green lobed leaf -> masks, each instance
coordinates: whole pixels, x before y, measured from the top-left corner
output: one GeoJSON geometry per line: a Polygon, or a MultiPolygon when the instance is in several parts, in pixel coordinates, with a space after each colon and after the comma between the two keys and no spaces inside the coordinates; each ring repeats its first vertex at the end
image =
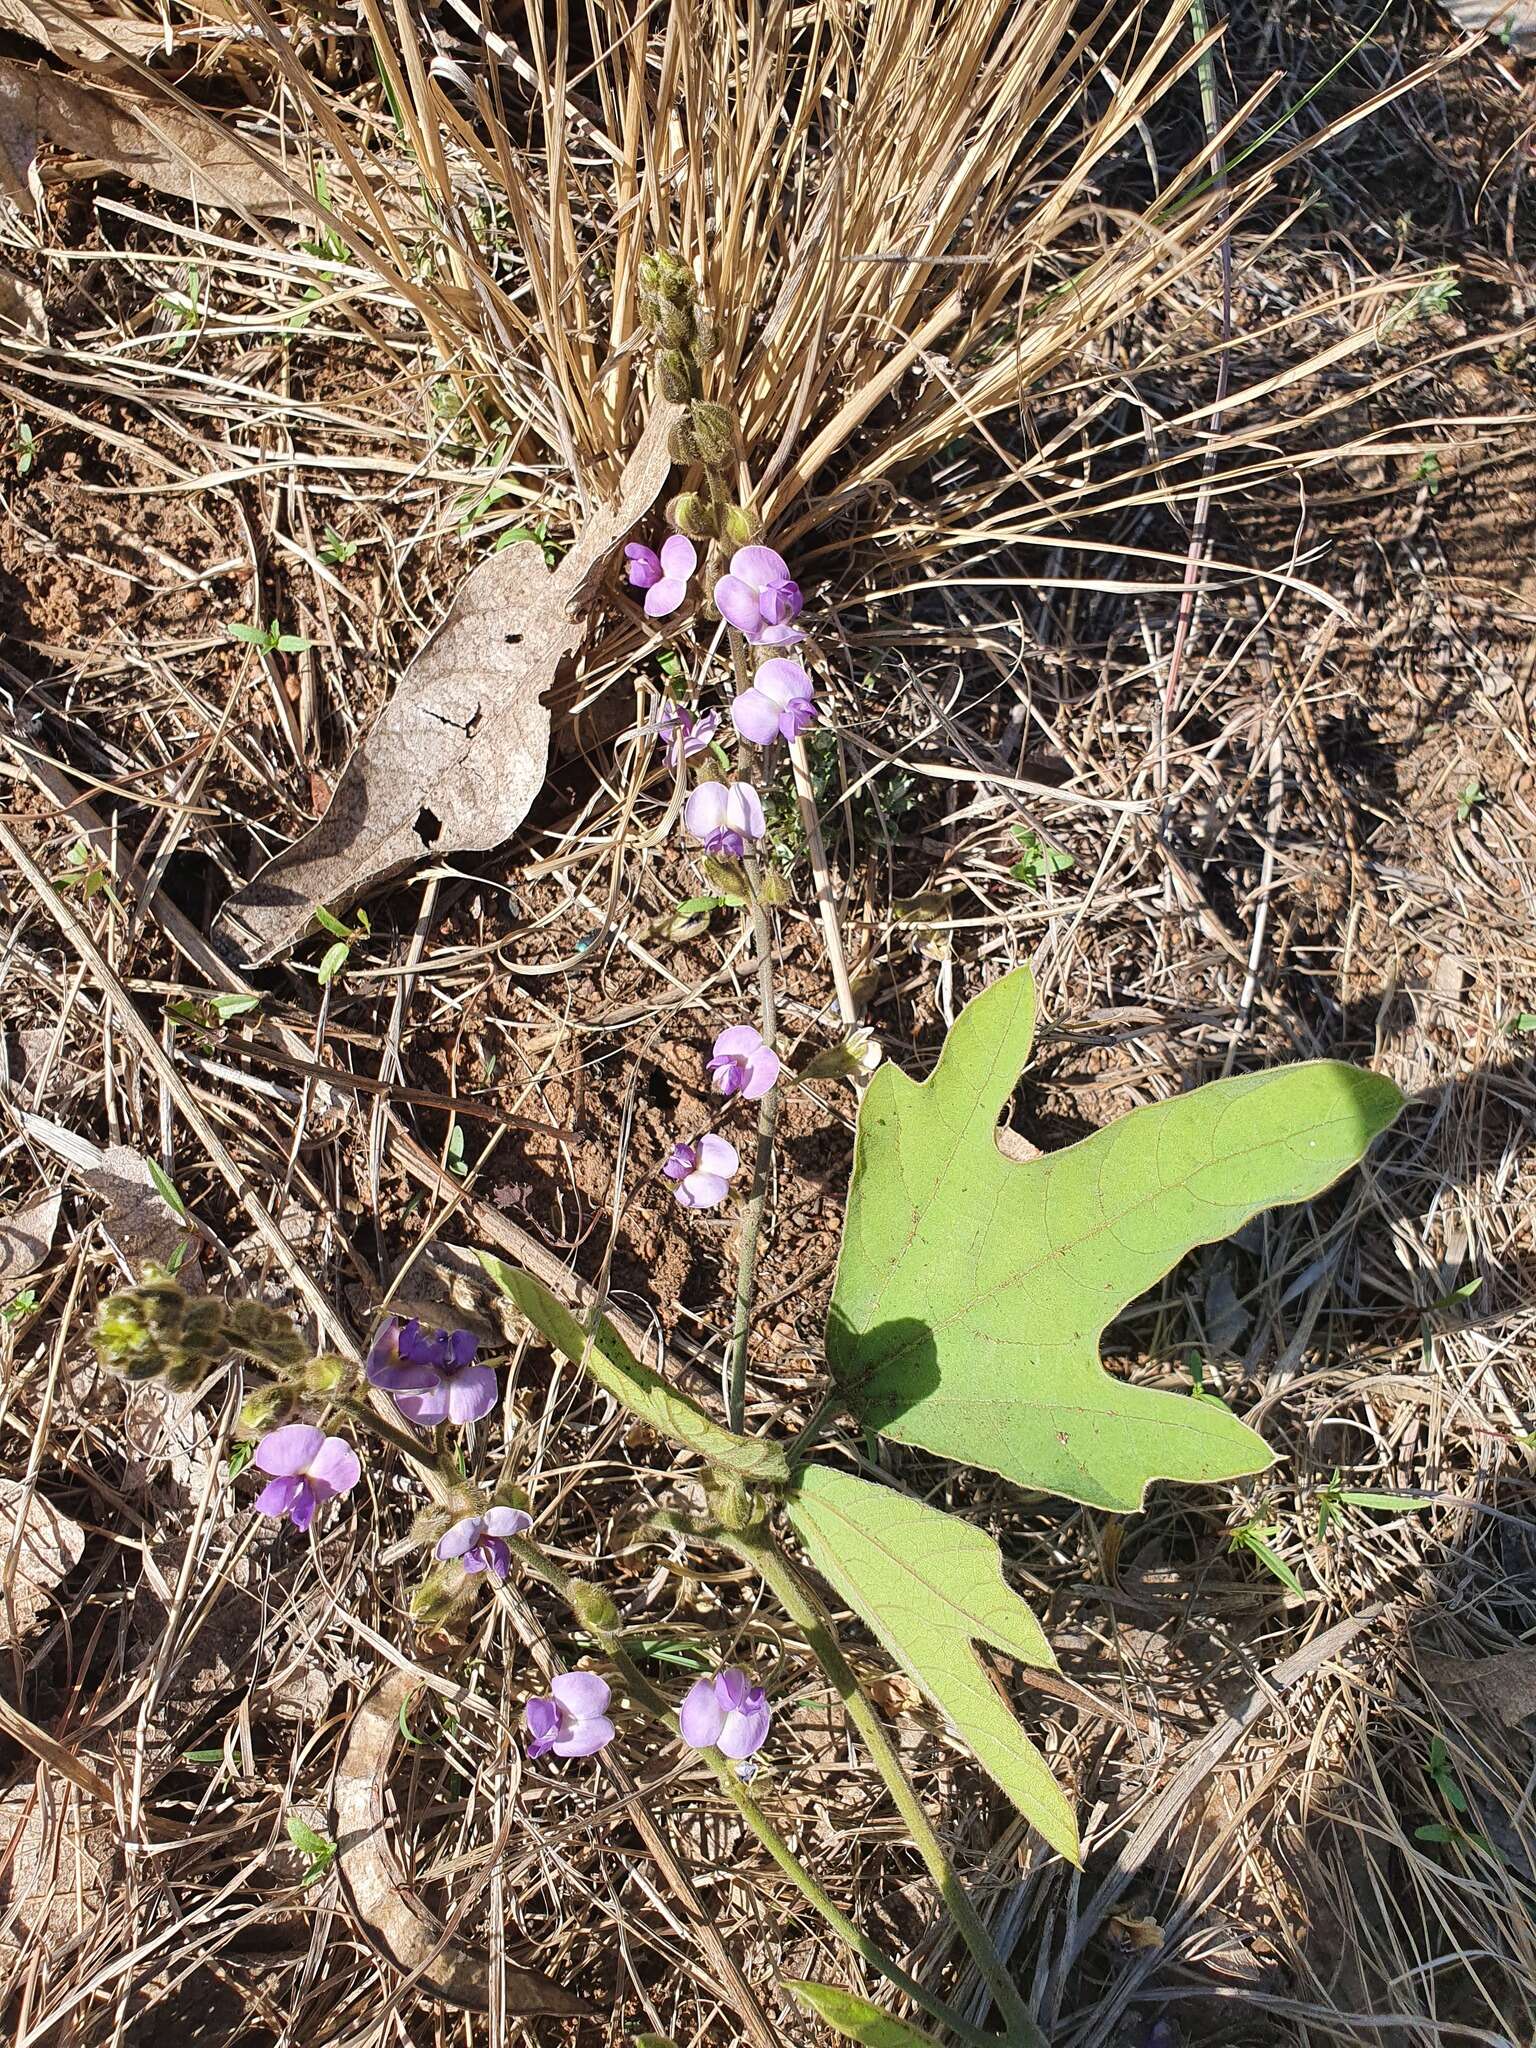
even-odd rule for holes
{"type": "Polygon", "coordinates": [[[770,1486],[788,1483],[789,1467],[783,1447],[769,1440],[739,1437],[718,1424],[688,1396],[675,1389],[635,1357],[607,1319],[600,1319],[590,1341],[583,1325],[548,1289],[526,1272],[484,1252],[476,1254],[487,1275],[561,1355],[584,1368],[614,1398],[665,1437],[699,1454],[714,1466],[770,1486]]]}
{"type": "Polygon", "coordinates": [[[1097,1342],[1110,1321],[1197,1245],[1228,1236],[1261,1209],[1314,1196],[1352,1166],[1399,1111],[1402,1096],[1390,1080],[1334,1062],[1315,1062],[1212,1083],[1178,1099],[1140,1109],[1066,1150],[1023,1165],[1003,1158],[995,1127],[1031,1049],[1035,1008],[1033,977],[1020,968],[970,1002],[949,1032],[934,1075],[920,1085],[888,1064],[875,1074],[860,1109],[852,1183],[827,1335],[828,1365],[864,1425],[949,1458],[989,1467],[1024,1485],[1113,1510],[1135,1510],[1152,1478],[1207,1482],[1259,1471],[1271,1461],[1261,1439],[1216,1403],[1120,1383],[1103,1370],[1097,1342]]]}
{"type": "Polygon", "coordinates": [[[1051,1845],[1076,1862],[1078,1832],[1070,1803],[996,1688],[975,1644],[985,1643],[1036,1668],[1055,1669],[1056,1661],[1037,1619],[1004,1580],[998,1546],[983,1531],[892,1489],[825,1466],[807,1466],[799,1472],[785,1511],[818,1570],[867,1622],[882,1643],[953,1725],[980,1764],[1051,1845]]]}
{"type": "Polygon", "coordinates": [[[861,1997],[842,1988],[801,1980],[785,1980],[785,1987],[810,2012],[847,2039],[859,2044],[861,2048],[937,2048],[934,2036],[888,2014],[861,1997]]]}

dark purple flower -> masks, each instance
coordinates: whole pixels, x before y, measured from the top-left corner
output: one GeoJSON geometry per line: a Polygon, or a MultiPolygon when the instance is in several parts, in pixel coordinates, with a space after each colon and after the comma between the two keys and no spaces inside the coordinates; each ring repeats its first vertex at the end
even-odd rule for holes
{"type": "Polygon", "coordinates": [[[665,617],[678,608],[686,598],[688,581],[697,565],[697,552],[692,542],[684,535],[672,534],[663,544],[659,554],[642,543],[628,543],[625,549],[630,586],[645,591],[644,612],[652,618],[665,617]]]}
{"type": "Polygon", "coordinates": [[[723,1668],[712,1678],[699,1678],[684,1699],[679,1714],[679,1728],[683,1741],[696,1750],[713,1747],[735,1762],[752,1757],[767,1738],[772,1712],[764,1689],[745,1671],[735,1666],[723,1668]]]}
{"type": "Polygon", "coordinates": [[[782,1063],[754,1026],[728,1027],[717,1036],[707,1068],[716,1091],[728,1096],[739,1093],[753,1101],[765,1096],[778,1081],[782,1063]]]}
{"type": "Polygon", "coordinates": [[[803,597],[782,556],[767,546],[751,545],[738,549],[732,557],[729,572],[717,580],[714,591],[715,604],[726,622],[742,631],[754,644],[788,645],[803,639],[803,632],[792,623],[803,607],[803,597]]]}
{"type": "Polygon", "coordinates": [[[666,744],[669,757],[675,764],[695,757],[707,749],[721,725],[718,712],[698,713],[694,707],[681,705],[669,700],[659,710],[656,721],[656,736],[666,744]]]}
{"type": "Polygon", "coordinates": [[[254,1452],[253,1464],[270,1478],[254,1504],[259,1513],[281,1519],[286,1515],[300,1531],[308,1529],[319,1504],[350,1492],[360,1479],[361,1467],[356,1453],[343,1437],[326,1435],[318,1428],[302,1422],[282,1426],[264,1437],[254,1452]]]}
{"type": "Polygon", "coordinates": [[[392,1395],[402,1415],[423,1428],[445,1421],[464,1424],[481,1418],[496,1404],[497,1384],[492,1368],[474,1365],[477,1341],[469,1330],[428,1329],[418,1321],[387,1318],[368,1353],[365,1369],[369,1383],[392,1395]]]}
{"type": "Polygon", "coordinates": [[[483,1514],[471,1514],[456,1521],[437,1543],[435,1554],[440,1561],[460,1559],[467,1574],[489,1569],[500,1581],[508,1576],[510,1555],[505,1538],[525,1535],[532,1526],[531,1517],[523,1510],[495,1505],[483,1514]]]}
{"type": "Polygon", "coordinates": [[[550,1696],[531,1698],[525,1705],[524,1716],[529,1735],[526,1753],[534,1760],[551,1751],[562,1757],[581,1757],[598,1751],[614,1739],[615,1727],[607,1712],[611,1697],[609,1685],[597,1674],[581,1671],[557,1674],[550,1682],[550,1696]]]}
{"type": "Polygon", "coordinates": [[[745,782],[723,784],[717,781],[704,781],[695,786],[684,807],[684,824],[689,833],[713,854],[740,858],[767,830],[762,805],[755,789],[745,782]]]}
{"type": "Polygon", "coordinates": [[[778,656],[759,665],[750,687],[736,696],[731,706],[732,721],[742,738],[760,746],[767,746],[780,737],[792,741],[816,720],[813,681],[801,663],[778,656]]]}
{"type": "Polygon", "coordinates": [[[690,1143],[677,1143],[663,1166],[664,1174],[678,1184],[675,1189],[676,1200],[685,1208],[704,1208],[718,1206],[724,1199],[740,1163],[736,1148],[717,1134],[709,1133],[690,1143]]]}

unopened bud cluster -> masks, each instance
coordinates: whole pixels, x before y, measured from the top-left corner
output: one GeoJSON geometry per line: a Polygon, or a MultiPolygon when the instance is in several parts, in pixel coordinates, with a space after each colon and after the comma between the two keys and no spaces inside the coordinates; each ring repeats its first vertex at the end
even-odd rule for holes
{"type": "Polygon", "coordinates": [[[251,1428],[267,1427],[282,1418],[303,1395],[324,1396],[339,1390],[350,1369],[345,1361],[330,1354],[317,1357],[289,1314],[254,1300],[227,1301],[211,1296],[191,1296],[167,1269],[150,1264],[138,1285],[115,1293],[101,1304],[91,1342],[103,1364],[131,1379],[161,1378],[178,1390],[192,1390],[235,1355],[249,1356],[268,1367],[278,1377],[275,1385],[258,1389],[246,1405],[252,1412],[251,1428]]]}
{"type": "Polygon", "coordinates": [[[703,489],[681,493],[668,508],[671,525],[692,540],[717,540],[732,549],[751,541],[755,527],[749,514],[734,501],[732,486],[737,457],[738,421],[732,408],[702,396],[702,365],[720,351],[719,327],[700,304],[690,266],[669,252],[659,251],[643,260],[640,267],[640,303],[642,314],[657,343],[656,366],[663,397],[687,409],[670,434],[669,452],[676,463],[705,470],[703,489]]]}

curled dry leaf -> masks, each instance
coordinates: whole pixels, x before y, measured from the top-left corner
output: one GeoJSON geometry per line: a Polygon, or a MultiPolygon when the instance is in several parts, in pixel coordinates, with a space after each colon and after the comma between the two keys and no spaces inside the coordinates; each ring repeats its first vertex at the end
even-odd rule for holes
{"type": "Polygon", "coordinates": [[[490,849],[508,839],[522,821],[544,781],[550,736],[549,692],[584,637],[587,620],[613,550],[657,499],[671,466],[666,441],[680,408],[659,403],[622,474],[616,498],[596,511],[553,573],[535,543],[518,543],[480,563],[460,585],[446,619],[406,669],[390,701],[349,761],[324,819],[229,900],[217,929],[254,966],[292,945],[310,929],[316,906],[351,906],[363,891],[434,855],[490,849]]]}
{"type": "Polygon", "coordinates": [[[35,162],[40,141],[98,161],[153,190],[208,206],[224,206],[253,214],[297,218],[307,211],[303,188],[266,163],[260,150],[242,141],[213,114],[189,111],[167,100],[144,97],[109,99],[52,70],[0,59],[0,190],[27,212],[36,194],[35,162]]]}
{"type": "MultiPolygon", "coordinates": [[[[339,1757],[333,1784],[335,1867],[362,1932],[379,1954],[413,1979],[417,1988],[463,2010],[486,2011],[490,2002],[484,1957],[451,1938],[413,1890],[390,1841],[386,1789],[395,1751],[402,1740],[401,1714],[417,1684],[409,1673],[393,1670],[359,1701],[339,1757]]],[[[579,2016],[590,2008],[541,1973],[507,1965],[503,1972],[503,2010],[516,2014],[579,2016]]]]}
{"type": "Polygon", "coordinates": [[[56,1587],[81,1560],[85,1538],[80,1526],[41,1496],[18,1481],[0,1477],[0,1646],[9,1647],[24,1640],[43,1618],[56,1587]]]}
{"type": "Polygon", "coordinates": [[[0,1223],[0,1289],[7,1289],[26,1276],[39,1270],[46,1262],[60,1215],[62,1196],[54,1192],[14,1213],[0,1223]]]}
{"type": "Polygon", "coordinates": [[[43,296],[36,286],[0,265],[0,333],[8,329],[29,341],[47,343],[48,329],[43,296]]]}
{"type": "Polygon", "coordinates": [[[1416,1656],[1421,1674],[1433,1689],[1450,1693],[1453,1697],[1464,1692],[1471,1696],[1457,1699],[1458,1706],[1488,1706],[1504,1727],[1514,1729],[1536,1714],[1536,1648],[1523,1646],[1490,1656],[1465,1660],[1417,1649],[1416,1656]]]}

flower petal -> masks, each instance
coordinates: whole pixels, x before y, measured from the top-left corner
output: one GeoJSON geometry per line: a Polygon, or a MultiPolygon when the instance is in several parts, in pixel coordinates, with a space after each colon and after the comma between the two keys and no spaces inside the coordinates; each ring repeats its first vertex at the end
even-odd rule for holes
{"type": "Polygon", "coordinates": [[[630,542],[625,547],[628,580],[632,588],[646,589],[655,584],[662,576],[662,564],[656,552],[644,544],[630,542]]]}
{"type": "Polygon", "coordinates": [[[439,1560],[445,1561],[464,1556],[478,1541],[486,1525],[479,1515],[468,1515],[455,1522],[440,1539],[435,1549],[435,1554],[439,1560]]]}
{"type": "Polygon", "coordinates": [[[804,630],[787,622],[776,624],[764,623],[753,636],[756,645],[792,645],[805,639],[804,630]]]}
{"type": "Polygon", "coordinates": [[[612,1689],[598,1673],[577,1670],[557,1674],[550,1682],[550,1692],[561,1707],[580,1720],[603,1714],[609,1705],[612,1689]]]}
{"type": "Polygon", "coordinates": [[[445,1384],[448,1420],[456,1424],[467,1424],[483,1417],[496,1405],[498,1394],[496,1375],[490,1366],[472,1366],[449,1376],[445,1384]]]}
{"type": "Polygon", "coordinates": [[[301,1532],[307,1530],[312,1522],[318,1503],[314,1490],[306,1479],[301,1478],[299,1482],[299,1492],[290,1506],[289,1517],[293,1526],[301,1532]]]}
{"type": "Polygon", "coordinates": [[[267,1434],[257,1446],[252,1462],[258,1469],[273,1476],[287,1476],[304,1473],[325,1442],[324,1432],[309,1424],[293,1423],[278,1428],[267,1434]]]}
{"type": "Polygon", "coordinates": [[[680,578],[664,577],[647,589],[643,604],[645,614],[652,618],[669,616],[684,602],[687,594],[686,582],[680,578]]]}
{"type": "Polygon", "coordinates": [[[738,575],[728,574],[718,579],[714,588],[714,602],[721,615],[731,625],[748,634],[755,632],[761,624],[761,614],[756,590],[738,575]]]}
{"type": "Polygon", "coordinates": [[[780,1077],[781,1063],[777,1054],[768,1046],[761,1046],[747,1057],[745,1078],[740,1091],[747,1100],[758,1100],[769,1093],[780,1077]]]}
{"type": "Polygon", "coordinates": [[[686,1695],[679,1711],[679,1727],[682,1738],[691,1748],[705,1748],[715,1746],[725,1717],[724,1711],[716,1697],[713,1680],[701,1677],[686,1695]]]}
{"type": "Polygon", "coordinates": [[[424,1392],[440,1383],[441,1375],[435,1367],[404,1360],[396,1363],[376,1365],[368,1374],[371,1383],[382,1391],[397,1394],[403,1391],[424,1392]]]}
{"type": "Polygon", "coordinates": [[[729,1182],[719,1175],[700,1171],[692,1174],[675,1189],[677,1202],[686,1209],[715,1208],[723,1202],[729,1190],[729,1182]]]}
{"type": "Polygon", "coordinates": [[[257,1512],[265,1516],[281,1518],[287,1514],[294,1501],[304,1491],[304,1479],[298,1475],[285,1475],[271,1479],[255,1499],[254,1506],[257,1512]]]}
{"type": "Polygon", "coordinates": [[[332,1435],[324,1438],[322,1445],[308,1465],[308,1476],[319,1500],[342,1496],[350,1492],[357,1484],[361,1475],[360,1461],[352,1445],[342,1436],[332,1435]]]}
{"type": "Polygon", "coordinates": [[[757,839],[763,837],[766,831],[766,821],[760,798],[751,784],[740,782],[732,786],[732,794],[738,806],[737,817],[730,821],[752,838],[757,839]]]}
{"type": "Polygon", "coordinates": [[[684,810],[684,822],[689,834],[702,841],[719,828],[724,816],[728,793],[725,785],[715,779],[698,783],[688,796],[684,810]]]}
{"type": "Polygon", "coordinates": [[[431,1387],[420,1390],[404,1390],[395,1392],[393,1396],[397,1409],[409,1421],[423,1428],[430,1428],[446,1420],[448,1415],[448,1381],[439,1376],[435,1378],[431,1387]]]}
{"type": "Polygon", "coordinates": [[[555,1754],[565,1757],[580,1757],[595,1753],[613,1741],[616,1731],[612,1720],[603,1715],[577,1721],[571,1732],[556,1739],[552,1746],[555,1754]]]}
{"type": "Polygon", "coordinates": [[[754,686],[769,694],[781,706],[794,699],[814,696],[814,685],[809,674],[801,663],[784,657],[774,657],[761,663],[753,675],[754,686]]]}
{"type": "Polygon", "coordinates": [[[662,1169],[665,1176],[680,1182],[696,1169],[698,1162],[697,1148],[684,1142],[675,1144],[662,1169]]]}
{"type": "Polygon", "coordinates": [[[524,1535],[532,1528],[532,1517],[522,1509],[497,1505],[488,1510],[483,1519],[485,1529],[495,1537],[512,1537],[524,1535]]]}
{"type": "Polygon", "coordinates": [[[673,533],[663,544],[660,551],[660,562],[668,578],[676,579],[685,583],[695,570],[698,559],[696,548],[688,537],[680,533],[673,533]]]}
{"type": "Polygon", "coordinates": [[[747,1024],[725,1028],[717,1036],[713,1045],[714,1056],[739,1054],[749,1055],[761,1048],[764,1042],[760,1032],[756,1027],[747,1024]]]}
{"type": "Polygon", "coordinates": [[[765,1741],[770,1723],[771,1713],[766,1703],[755,1711],[731,1711],[726,1714],[717,1745],[722,1754],[735,1761],[741,1761],[755,1754],[765,1741]]]}
{"type": "Polygon", "coordinates": [[[765,746],[772,744],[780,735],[780,712],[767,695],[754,686],[736,696],[730,705],[730,716],[738,734],[752,745],[765,746]]]}
{"type": "Polygon", "coordinates": [[[727,1180],[739,1169],[740,1161],[737,1149],[726,1139],[713,1132],[704,1135],[698,1142],[699,1164],[704,1174],[720,1176],[727,1180]]]}
{"type": "Polygon", "coordinates": [[[731,575],[744,581],[755,591],[760,591],[769,586],[790,582],[789,566],[776,550],[760,544],[752,544],[739,549],[733,554],[730,565],[731,575]]]}

